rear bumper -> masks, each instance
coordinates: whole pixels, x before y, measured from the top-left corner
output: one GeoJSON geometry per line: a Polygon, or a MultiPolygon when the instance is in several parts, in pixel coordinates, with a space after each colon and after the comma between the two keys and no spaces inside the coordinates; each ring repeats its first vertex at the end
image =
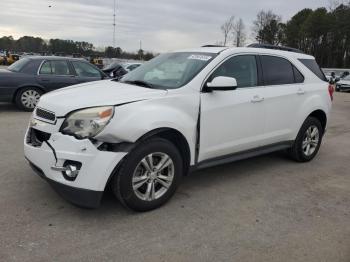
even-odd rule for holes
{"type": "Polygon", "coordinates": [[[81,207],[90,208],[95,208],[99,207],[103,193],[102,191],[96,191],[78,188],[71,187],[57,182],[46,177],[43,171],[28,160],[30,166],[41,178],[45,179],[58,194],[63,198],[71,203],[81,207]]]}

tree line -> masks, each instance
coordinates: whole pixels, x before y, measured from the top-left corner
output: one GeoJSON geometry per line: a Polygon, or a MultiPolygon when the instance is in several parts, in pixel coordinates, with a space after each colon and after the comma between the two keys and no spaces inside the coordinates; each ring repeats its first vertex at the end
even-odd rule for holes
{"type": "Polygon", "coordinates": [[[141,50],[135,53],[123,51],[120,47],[115,48],[111,47],[106,47],[104,51],[97,51],[93,44],[88,42],[83,41],[79,42],[79,41],[56,39],[51,39],[47,41],[39,37],[24,36],[16,40],[11,36],[5,36],[0,38],[0,50],[8,51],[12,53],[20,53],[24,52],[29,53],[52,54],[68,55],[79,54],[83,56],[101,56],[111,58],[117,58],[143,60],[148,60],[154,57],[152,53],[141,50]]]}
{"type": "MultiPolygon", "coordinates": [[[[350,2],[335,5],[331,8],[326,8],[322,7],[315,10],[309,9],[304,9],[295,14],[290,20],[283,22],[281,16],[270,10],[266,11],[263,10],[258,13],[253,23],[252,31],[254,39],[258,42],[276,45],[284,45],[299,49],[308,54],[314,55],[321,67],[350,68],[350,2]]],[[[245,39],[244,25],[242,30],[237,30],[237,23],[231,17],[220,27],[224,37],[224,46],[230,34],[233,40],[233,45],[240,46],[244,45],[245,39]],[[240,35],[244,36],[242,39],[240,35]]]]}

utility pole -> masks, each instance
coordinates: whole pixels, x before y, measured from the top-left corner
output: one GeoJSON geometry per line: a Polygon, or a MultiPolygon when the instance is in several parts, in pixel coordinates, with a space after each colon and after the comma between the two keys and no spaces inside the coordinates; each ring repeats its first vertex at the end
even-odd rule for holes
{"type": "Polygon", "coordinates": [[[114,6],[113,21],[113,48],[116,48],[116,0],[114,0],[114,6]]]}
{"type": "Polygon", "coordinates": [[[141,56],[143,56],[142,47],[142,40],[140,40],[140,45],[139,54],[139,58],[141,61],[143,57],[141,56]]]}

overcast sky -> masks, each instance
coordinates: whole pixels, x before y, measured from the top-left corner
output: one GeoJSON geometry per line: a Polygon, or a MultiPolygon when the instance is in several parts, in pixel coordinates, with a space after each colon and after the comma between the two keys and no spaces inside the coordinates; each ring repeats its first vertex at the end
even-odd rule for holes
{"type": "MultiPolygon", "coordinates": [[[[158,52],[182,48],[193,47],[222,41],[222,35],[220,31],[220,25],[231,15],[242,18],[246,25],[248,32],[258,11],[262,9],[270,9],[281,15],[284,21],[288,19],[301,9],[306,8],[316,8],[322,6],[329,7],[329,0],[226,0],[117,0],[117,36],[117,46],[129,51],[136,51],[139,47],[139,40],[142,40],[143,49],[158,52]]],[[[81,40],[91,42],[96,46],[107,46],[113,44],[113,0],[0,0],[1,9],[0,22],[0,36],[11,35],[17,38],[24,35],[40,36],[45,39],[54,38],[81,40]]]]}

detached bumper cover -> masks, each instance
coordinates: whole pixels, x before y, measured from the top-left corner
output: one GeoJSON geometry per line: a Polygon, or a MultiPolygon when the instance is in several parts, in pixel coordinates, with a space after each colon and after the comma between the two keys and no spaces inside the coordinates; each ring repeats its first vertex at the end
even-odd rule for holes
{"type": "Polygon", "coordinates": [[[71,187],[57,182],[46,177],[43,171],[28,160],[30,166],[41,178],[45,179],[58,194],[63,198],[72,203],[81,207],[92,208],[98,208],[100,204],[103,194],[103,192],[77,188],[71,187]]]}
{"type": "Polygon", "coordinates": [[[97,207],[112,173],[117,165],[124,157],[128,153],[124,152],[110,152],[98,150],[94,144],[88,139],[82,140],[78,140],[73,137],[56,133],[52,133],[48,141],[44,142],[40,145],[33,145],[25,139],[24,144],[24,153],[26,158],[37,173],[48,181],[58,193],[71,202],[80,206],[89,207],[97,207]],[[63,176],[62,172],[52,169],[53,166],[62,166],[66,161],[75,161],[81,163],[81,167],[79,173],[74,181],[69,181],[63,176]]]}

